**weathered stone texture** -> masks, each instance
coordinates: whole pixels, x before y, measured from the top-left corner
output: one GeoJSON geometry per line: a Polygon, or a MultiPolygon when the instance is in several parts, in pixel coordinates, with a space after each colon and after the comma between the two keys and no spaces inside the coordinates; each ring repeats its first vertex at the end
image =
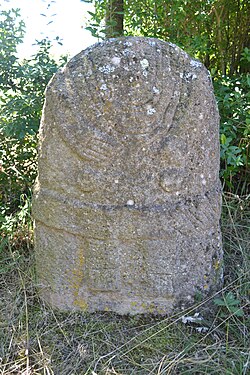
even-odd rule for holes
{"type": "Polygon", "coordinates": [[[109,40],[89,48],[74,57],[65,68],[57,73],[48,86],[40,133],[39,177],[34,192],[33,212],[36,224],[36,257],[38,282],[43,298],[53,305],[63,309],[109,310],[121,313],[171,313],[177,306],[184,306],[192,302],[197,291],[210,293],[219,286],[221,275],[221,240],[219,224],[220,204],[218,114],[209,73],[201,63],[192,59],[183,51],[175,45],[154,39],[129,37],[109,40]]]}

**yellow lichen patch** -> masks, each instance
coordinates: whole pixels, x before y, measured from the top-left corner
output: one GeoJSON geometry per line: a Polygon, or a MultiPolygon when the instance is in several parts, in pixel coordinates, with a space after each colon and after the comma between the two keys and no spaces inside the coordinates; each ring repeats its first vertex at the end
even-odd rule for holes
{"type": "Polygon", "coordinates": [[[80,298],[76,298],[73,303],[74,305],[74,306],[78,307],[82,310],[84,311],[87,310],[88,305],[86,301],[80,298]]]}
{"type": "Polygon", "coordinates": [[[148,313],[155,313],[153,312],[157,311],[157,308],[156,307],[152,302],[147,308],[148,313]]]}
{"type": "Polygon", "coordinates": [[[81,248],[78,249],[76,263],[75,267],[72,271],[71,280],[70,279],[70,284],[74,298],[74,300],[73,304],[78,307],[79,307],[85,311],[87,307],[87,303],[80,297],[79,296],[79,290],[81,286],[83,280],[84,274],[83,268],[85,263],[84,250],[81,248]]]}
{"type": "Polygon", "coordinates": [[[106,101],[103,108],[104,113],[109,112],[110,111],[112,107],[112,103],[110,101],[106,101]]]}
{"type": "Polygon", "coordinates": [[[213,264],[213,269],[214,267],[215,271],[219,270],[221,266],[220,263],[220,261],[216,259],[213,264]]]}

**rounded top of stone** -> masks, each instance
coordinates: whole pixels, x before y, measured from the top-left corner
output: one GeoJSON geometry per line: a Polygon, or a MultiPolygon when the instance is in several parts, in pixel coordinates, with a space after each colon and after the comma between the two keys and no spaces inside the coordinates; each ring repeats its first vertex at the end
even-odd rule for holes
{"type": "Polygon", "coordinates": [[[78,116],[83,116],[88,125],[95,124],[95,128],[106,133],[111,129],[125,136],[139,136],[156,134],[163,125],[165,129],[171,126],[171,120],[167,124],[164,120],[165,114],[174,103],[179,100],[183,86],[192,86],[201,74],[208,76],[205,67],[198,61],[193,59],[185,52],[176,45],[155,38],[135,37],[111,38],[87,48],[71,59],[65,67],[54,78],[51,83],[52,90],[61,96],[66,103],[70,92],[70,106],[74,100],[74,105],[78,110],[78,116]]]}
{"type": "MultiPolygon", "coordinates": [[[[132,51],[136,49],[138,53],[140,49],[145,48],[149,51],[150,49],[154,52],[159,53],[162,48],[167,48],[170,54],[178,55],[185,59],[190,59],[190,66],[193,68],[200,68],[205,66],[198,60],[191,58],[187,53],[174,43],[164,41],[156,38],[148,37],[130,36],[126,36],[128,37],[110,38],[105,40],[94,44],[83,50],[78,54],[71,59],[69,63],[73,63],[83,54],[88,55],[97,49],[101,49],[101,50],[105,49],[116,48],[115,52],[123,50],[132,51]]],[[[115,55],[113,61],[114,65],[119,65],[120,61],[115,58],[115,55]]],[[[147,68],[147,62],[145,61],[144,67],[147,68]]],[[[123,53],[126,54],[126,52],[123,53]]]]}

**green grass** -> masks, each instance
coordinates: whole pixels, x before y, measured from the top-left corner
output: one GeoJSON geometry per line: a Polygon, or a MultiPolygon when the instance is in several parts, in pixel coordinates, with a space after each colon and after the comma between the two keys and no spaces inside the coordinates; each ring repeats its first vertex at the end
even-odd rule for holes
{"type": "Polygon", "coordinates": [[[21,209],[15,217],[11,217],[2,228],[3,235],[0,247],[0,375],[18,374],[25,375],[31,374],[58,375],[140,375],[152,374],[197,375],[207,374],[226,375],[246,375],[250,373],[250,284],[249,280],[250,260],[250,196],[242,198],[228,195],[224,199],[222,220],[225,272],[223,289],[208,301],[197,302],[192,308],[167,318],[143,317],[145,316],[123,317],[109,313],[63,313],[50,309],[39,299],[34,284],[34,262],[28,204],[24,201],[21,209]],[[199,313],[195,322],[184,322],[183,316],[193,316],[199,313]]]}

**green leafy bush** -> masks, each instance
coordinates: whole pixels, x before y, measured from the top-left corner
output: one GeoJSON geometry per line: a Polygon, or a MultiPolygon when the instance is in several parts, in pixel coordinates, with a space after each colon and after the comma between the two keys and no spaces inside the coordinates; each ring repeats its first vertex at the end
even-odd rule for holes
{"type": "Polygon", "coordinates": [[[12,212],[17,209],[20,202],[20,196],[25,193],[29,195],[36,176],[37,133],[39,126],[44,98],[44,92],[49,80],[59,67],[59,64],[50,56],[51,42],[46,39],[36,42],[39,48],[38,52],[29,59],[22,61],[17,57],[17,45],[22,42],[24,31],[24,25],[22,21],[19,21],[19,14],[18,10],[13,10],[6,12],[0,11],[0,36],[2,39],[0,46],[0,110],[0,196],[1,208],[3,205],[8,212],[12,212]]]}
{"type": "Polygon", "coordinates": [[[250,75],[246,74],[242,74],[231,78],[226,76],[213,80],[221,118],[220,132],[221,150],[221,176],[225,188],[233,192],[242,195],[248,191],[250,180],[250,157],[249,153],[250,135],[250,75]]]}

